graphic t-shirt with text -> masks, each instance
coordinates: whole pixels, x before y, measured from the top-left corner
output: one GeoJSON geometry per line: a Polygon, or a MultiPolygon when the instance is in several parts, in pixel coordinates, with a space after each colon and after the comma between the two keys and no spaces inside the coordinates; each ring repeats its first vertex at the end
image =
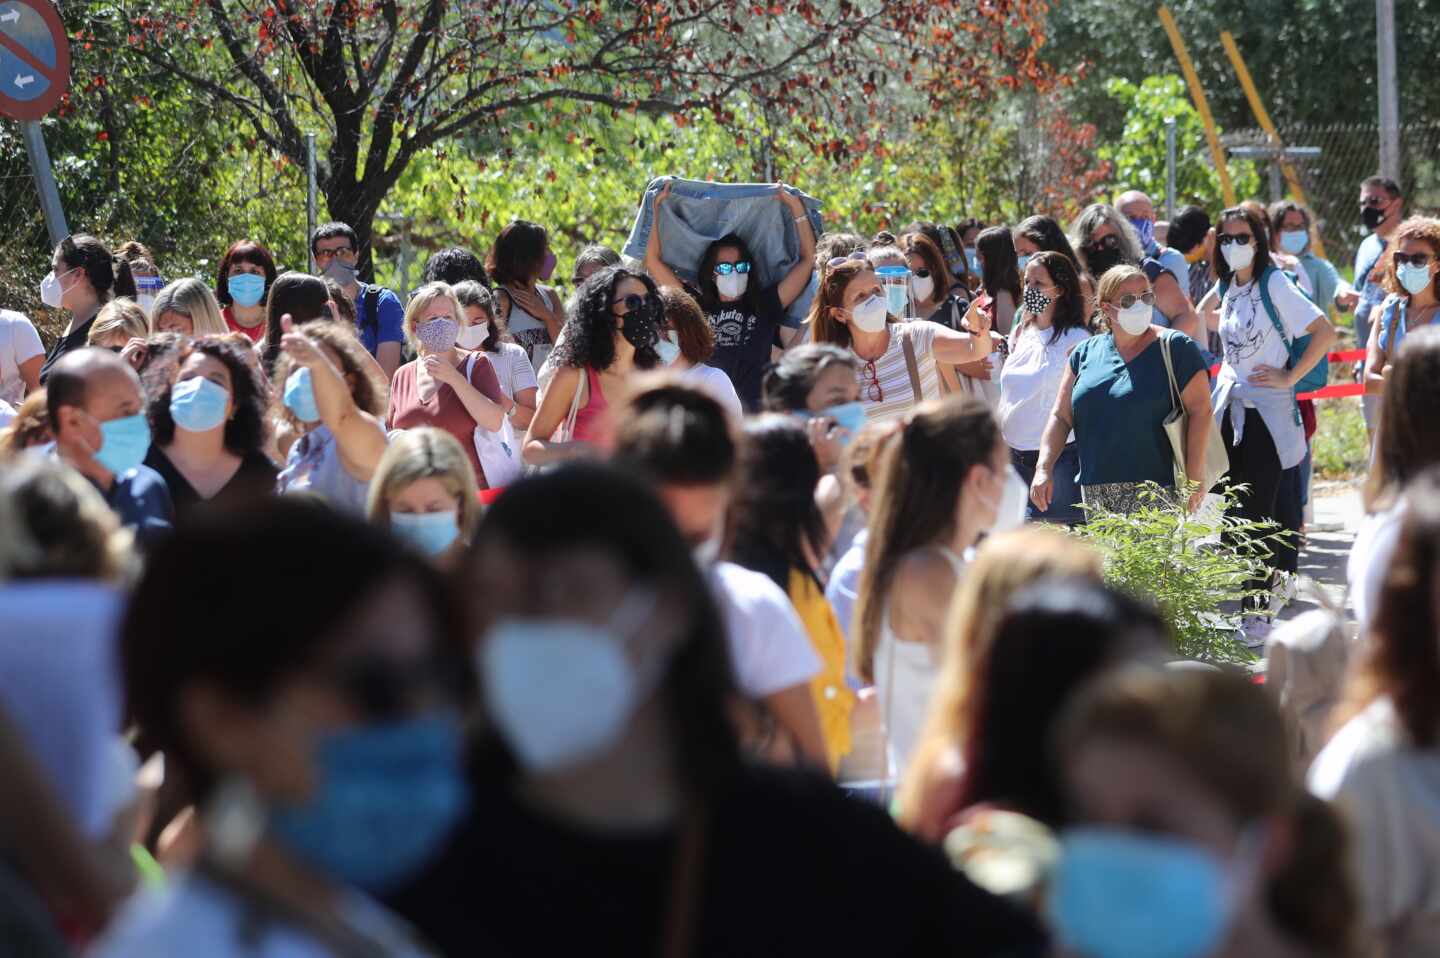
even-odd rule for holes
{"type": "Polygon", "coordinates": [[[763,374],[770,361],[772,346],[777,344],[777,333],[784,321],[784,311],[775,286],[757,291],[751,299],[752,311],[745,308],[744,302],[722,303],[708,315],[715,341],[715,351],[708,364],[724,371],[730,378],[746,410],[752,412],[759,409],[763,374]]]}

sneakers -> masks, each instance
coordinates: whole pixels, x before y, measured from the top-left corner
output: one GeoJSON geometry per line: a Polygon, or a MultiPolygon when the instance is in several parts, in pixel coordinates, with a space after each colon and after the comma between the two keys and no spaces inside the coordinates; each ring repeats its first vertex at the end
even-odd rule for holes
{"type": "Polygon", "coordinates": [[[1264,650],[1272,629],[1272,624],[1267,618],[1256,616],[1246,616],[1242,622],[1240,639],[1249,650],[1260,652],[1264,650]]]}
{"type": "Polygon", "coordinates": [[[1267,616],[1272,619],[1277,616],[1283,608],[1298,595],[1299,577],[1293,574],[1284,572],[1277,572],[1275,584],[1268,601],[1267,616]]]}

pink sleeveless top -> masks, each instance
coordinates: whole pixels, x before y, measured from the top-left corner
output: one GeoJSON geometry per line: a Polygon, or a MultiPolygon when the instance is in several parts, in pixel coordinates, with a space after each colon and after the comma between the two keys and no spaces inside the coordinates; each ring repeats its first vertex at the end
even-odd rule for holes
{"type": "Polygon", "coordinates": [[[592,368],[586,367],[588,394],[586,403],[577,410],[572,438],[578,441],[599,442],[603,436],[602,421],[608,407],[608,402],[604,396],[598,374],[592,368]]]}

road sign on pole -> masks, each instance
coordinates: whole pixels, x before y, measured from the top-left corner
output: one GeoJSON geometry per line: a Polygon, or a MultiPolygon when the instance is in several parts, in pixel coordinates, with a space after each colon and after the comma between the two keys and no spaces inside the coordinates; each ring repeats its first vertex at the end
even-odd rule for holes
{"type": "Polygon", "coordinates": [[[54,109],[68,88],[70,79],[70,52],[65,28],[57,13],[47,0],[0,0],[0,113],[22,121],[37,121],[54,109]]]}

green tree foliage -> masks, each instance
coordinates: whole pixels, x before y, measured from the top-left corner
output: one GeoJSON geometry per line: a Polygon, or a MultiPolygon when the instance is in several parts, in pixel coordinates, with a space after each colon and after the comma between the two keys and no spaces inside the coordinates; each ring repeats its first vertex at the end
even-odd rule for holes
{"type": "MultiPolygon", "coordinates": [[[[1167,161],[1165,119],[1172,116],[1176,121],[1176,205],[1213,205],[1222,194],[1219,177],[1211,162],[1202,121],[1190,100],[1183,79],[1174,75],[1150,76],[1138,85],[1117,76],[1106,83],[1105,88],[1112,101],[1121,106],[1124,124],[1119,136],[1099,147],[1098,156],[1112,165],[1111,180],[1119,188],[1143,190],[1158,202],[1165,194],[1167,161]]],[[[1230,160],[1227,165],[1237,196],[1257,195],[1261,184],[1252,162],[1230,160]]]]}

